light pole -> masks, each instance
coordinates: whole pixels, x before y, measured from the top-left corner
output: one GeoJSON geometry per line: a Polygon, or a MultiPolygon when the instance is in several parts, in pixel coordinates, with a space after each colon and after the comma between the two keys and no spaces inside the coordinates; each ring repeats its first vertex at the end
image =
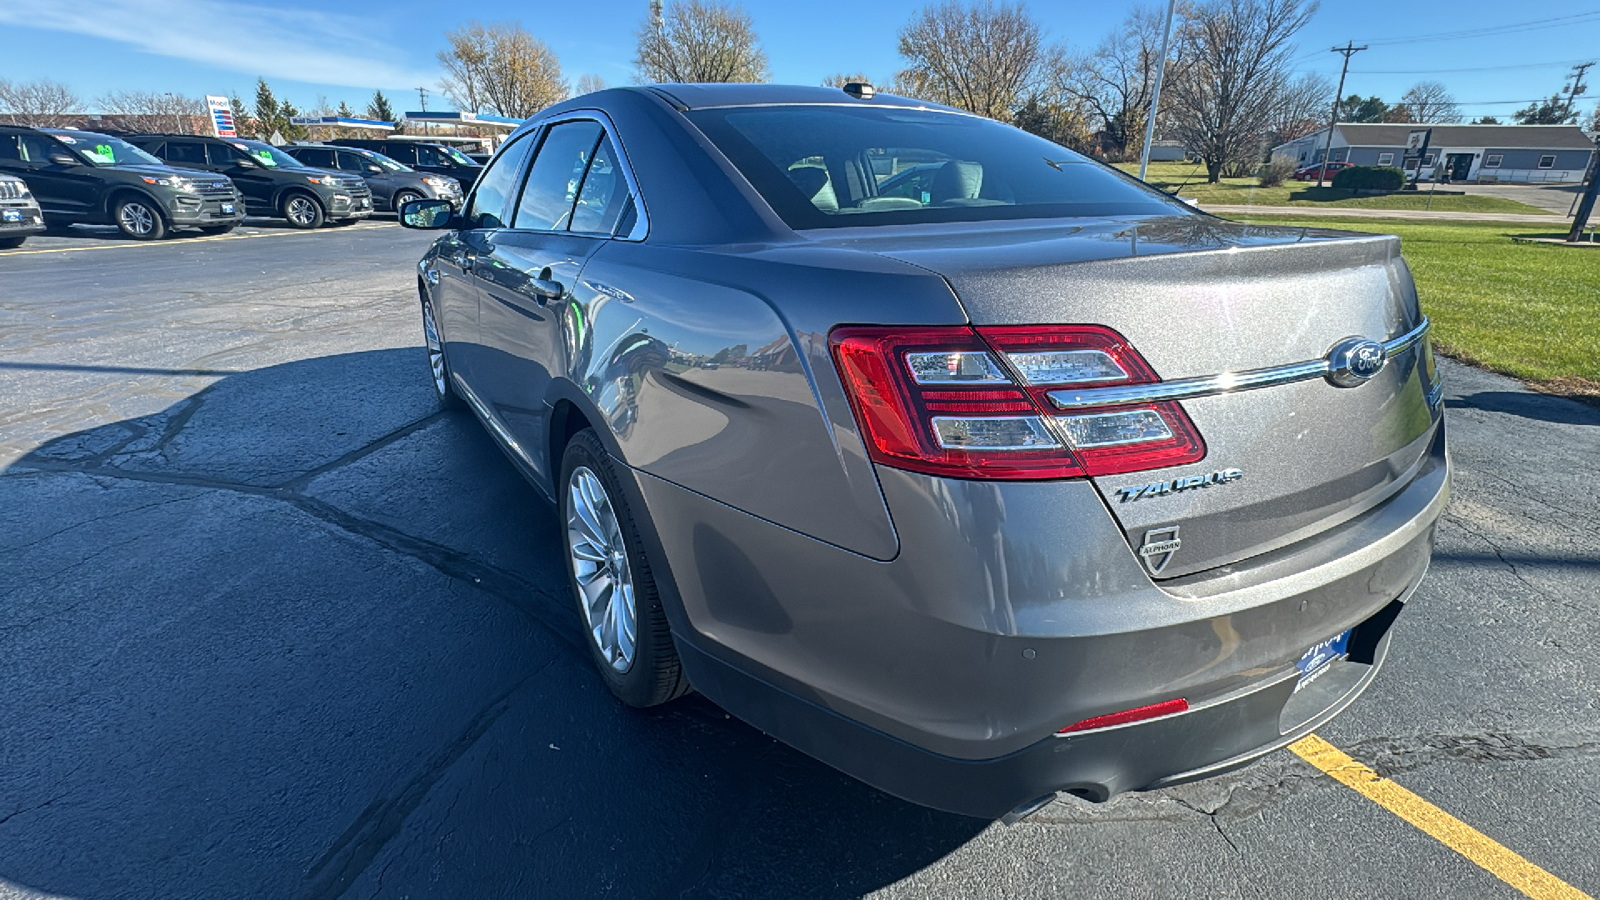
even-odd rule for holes
{"type": "Polygon", "coordinates": [[[1139,177],[1141,181],[1145,180],[1162,87],[1174,14],[1175,0],[1168,0],[1166,19],[1160,56],[1148,116],[1145,139],[1141,154],[1139,177]]]}

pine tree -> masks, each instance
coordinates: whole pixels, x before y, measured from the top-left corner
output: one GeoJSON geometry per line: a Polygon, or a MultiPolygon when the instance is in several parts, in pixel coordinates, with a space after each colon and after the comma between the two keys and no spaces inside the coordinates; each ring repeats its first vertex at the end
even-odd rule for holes
{"type": "Polygon", "coordinates": [[[337,115],[344,118],[353,118],[355,114],[349,107],[347,103],[341,100],[337,111],[337,115]]]}
{"type": "Polygon", "coordinates": [[[281,127],[284,123],[279,104],[273,92],[264,79],[258,77],[254,113],[254,117],[257,136],[263,139],[269,138],[275,131],[281,131],[281,127]]]}
{"type": "Polygon", "coordinates": [[[230,105],[236,133],[241,137],[255,134],[253,119],[242,98],[235,92],[230,99],[230,105]]]}
{"type": "Polygon", "coordinates": [[[395,121],[395,113],[388,99],[380,90],[376,90],[366,110],[368,118],[380,121],[391,122],[395,121]]]}

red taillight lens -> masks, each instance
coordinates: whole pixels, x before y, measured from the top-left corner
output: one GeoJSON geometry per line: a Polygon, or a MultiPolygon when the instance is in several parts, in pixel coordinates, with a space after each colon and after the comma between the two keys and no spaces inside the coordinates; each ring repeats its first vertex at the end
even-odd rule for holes
{"type": "Polygon", "coordinates": [[[909,328],[851,327],[837,329],[829,336],[835,361],[875,461],[908,470],[956,477],[1035,480],[1118,473],[1194,462],[1204,457],[1205,448],[1191,422],[1175,403],[1084,409],[1057,415],[1047,395],[1050,388],[1137,384],[1159,381],[1140,355],[1117,333],[1099,326],[982,327],[950,326],[909,328]]]}
{"type": "Polygon", "coordinates": [[[1084,472],[1068,449],[1050,432],[1032,398],[1000,368],[984,341],[968,327],[927,328],[841,328],[829,335],[834,359],[862,428],[871,457],[882,464],[925,473],[958,477],[1004,479],[1048,479],[1081,476],[1084,472]]]}
{"type": "Polygon", "coordinates": [[[1190,708],[1185,698],[1177,698],[1154,704],[1082,720],[1059,730],[1057,734],[1065,734],[1105,728],[1137,722],[1185,712],[1190,708]]]}

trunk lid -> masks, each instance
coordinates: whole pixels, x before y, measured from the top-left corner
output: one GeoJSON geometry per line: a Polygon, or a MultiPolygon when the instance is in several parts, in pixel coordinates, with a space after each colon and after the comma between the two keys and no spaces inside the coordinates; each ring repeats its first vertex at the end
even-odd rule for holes
{"type": "MultiPolygon", "coordinates": [[[[843,229],[815,238],[824,243],[880,254],[929,269],[947,279],[975,325],[1094,324],[1120,332],[1165,382],[1322,360],[1341,339],[1357,336],[1384,342],[1413,331],[1422,321],[1410,275],[1394,237],[1311,229],[1253,226],[1188,215],[1139,219],[1075,221],[1068,225],[989,223],[902,229],[843,229]]],[[[1107,504],[1154,577],[1172,578],[1224,566],[1314,535],[1370,509],[1404,486],[1426,453],[1438,412],[1428,395],[1434,378],[1426,340],[1394,355],[1376,377],[1356,388],[1337,388],[1322,378],[1180,401],[1208,447],[1206,457],[1195,464],[1094,478],[1107,504]]]]}

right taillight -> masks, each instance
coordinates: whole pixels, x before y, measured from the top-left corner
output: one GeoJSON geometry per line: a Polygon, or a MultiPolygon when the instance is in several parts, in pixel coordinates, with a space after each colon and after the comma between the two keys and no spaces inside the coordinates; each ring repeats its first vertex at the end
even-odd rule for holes
{"type": "Polygon", "coordinates": [[[1048,479],[1111,474],[1195,462],[1205,456],[1204,445],[1189,419],[1174,402],[1081,409],[1056,416],[1046,394],[1052,389],[1149,383],[1159,380],[1142,358],[1116,333],[1100,326],[946,327],[843,327],[829,335],[833,355],[874,462],[910,470],[954,477],[1005,479],[1048,479]]]}

